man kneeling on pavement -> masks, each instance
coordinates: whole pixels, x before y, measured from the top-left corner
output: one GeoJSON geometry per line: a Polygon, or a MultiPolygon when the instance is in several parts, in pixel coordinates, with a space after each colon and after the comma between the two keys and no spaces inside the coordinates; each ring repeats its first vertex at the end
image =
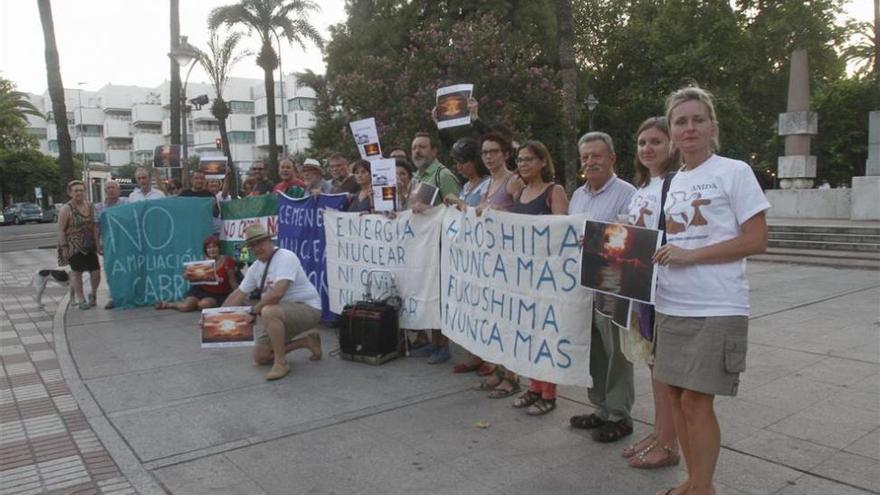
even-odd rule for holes
{"type": "Polygon", "coordinates": [[[272,368],[266,376],[266,380],[275,380],[286,376],[290,370],[285,354],[298,349],[309,348],[312,353],[311,360],[321,360],[321,348],[320,335],[316,333],[301,337],[297,337],[318,325],[321,313],[321,301],[317,290],[309,280],[296,254],[291,251],[275,247],[268,232],[262,225],[255,224],[245,228],[245,242],[257,260],[247,271],[242,282],[226,299],[222,306],[240,306],[247,305],[251,293],[259,287],[261,296],[258,302],[252,306],[252,315],[263,319],[263,331],[258,337],[253,352],[253,358],[256,363],[262,365],[272,364],[272,368]]]}

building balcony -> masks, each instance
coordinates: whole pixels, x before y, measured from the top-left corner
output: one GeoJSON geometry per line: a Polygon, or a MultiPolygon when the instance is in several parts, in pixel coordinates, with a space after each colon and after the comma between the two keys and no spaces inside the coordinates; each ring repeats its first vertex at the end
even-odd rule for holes
{"type": "Polygon", "coordinates": [[[74,114],[74,118],[77,125],[85,124],[86,125],[96,125],[101,126],[104,122],[104,116],[103,111],[99,108],[91,108],[85,107],[80,110],[79,108],[75,109],[74,114]]]}
{"type": "Polygon", "coordinates": [[[106,157],[109,165],[114,166],[119,166],[126,165],[132,162],[132,150],[115,149],[106,151],[106,157]]]}
{"type": "MultiPolygon", "coordinates": [[[[264,127],[255,130],[255,146],[269,146],[269,132],[268,128],[264,127]]],[[[282,135],[282,131],[280,128],[276,128],[276,144],[280,146],[283,144],[282,135]]]]}
{"type": "Polygon", "coordinates": [[[315,126],[316,120],[314,113],[306,111],[293,111],[288,113],[288,122],[287,120],[288,129],[310,129],[315,126]]]}
{"type": "Polygon", "coordinates": [[[161,124],[164,119],[164,112],[161,105],[145,104],[137,104],[132,107],[132,123],[136,125],[140,123],[161,124]]]}
{"type": "Polygon", "coordinates": [[[210,104],[203,106],[200,110],[191,109],[189,113],[191,121],[212,121],[216,122],[217,120],[210,111],[210,104]]]}
{"type": "Polygon", "coordinates": [[[166,143],[166,138],[160,134],[135,133],[133,137],[133,149],[136,151],[153,151],[156,147],[166,143]]]}
{"type": "Polygon", "coordinates": [[[108,120],[110,119],[104,121],[103,128],[103,132],[105,139],[122,138],[131,138],[130,125],[128,121],[118,120],[108,120]]]}
{"type": "Polygon", "coordinates": [[[231,114],[227,120],[228,131],[249,131],[253,129],[252,115],[242,114],[231,114]]]}
{"type": "Polygon", "coordinates": [[[215,140],[219,138],[221,134],[216,130],[211,131],[197,131],[193,133],[191,145],[199,147],[205,147],[209,146],[216,149],[215,140]]]}

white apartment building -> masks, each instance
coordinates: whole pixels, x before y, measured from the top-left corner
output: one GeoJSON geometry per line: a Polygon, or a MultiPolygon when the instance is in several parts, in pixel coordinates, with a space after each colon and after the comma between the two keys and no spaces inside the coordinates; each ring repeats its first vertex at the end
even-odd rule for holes
{"type": "MultiPolygon", "coordinates": [[[[166,81],[154,88],[108,84],[96,91],[65,89],[65,102],[74,152],[77,156],[84,154],[89,163],[97,162],[115,167],[152,162],[155,146],[170,143],[170,83],[166,81]]],[[[226,122],[232,159],[240,171],[248,170],[252,162],[268,156],[268,134],[265,89],[261,79],[230,78],[222,95],[229,105],[231,113],[226,122]]],[[[315,124],[315,93],[311,88],[297,87],[295,74],[284,75],[284,98],[287,104],[283,108],[280,83],[276,83],[276,141],[281,148],[286,138],[287,152],[291,154],[304,151],[310,145],[309,131],[315,124]],[[286,107],[286,118],[282,115],[286,107]]],[[[200,109],[191,108],[188,114],[186,142],[189,156],[219,153],[215,143],[219,136],[219,122],[211,115],[209,102],[200,109]]],[[[41,151],[54,156],[58,155],[57,134],[50,97],[47,92],[42,95],[28,94],[37,108],[42,110],[47,119],[28,116],[30,132],[39,138],[41,151]]],[[[204,94],[213,102],[214,92],[210,84],[189,82],[185,91],[188,100],[204,94]]]]}

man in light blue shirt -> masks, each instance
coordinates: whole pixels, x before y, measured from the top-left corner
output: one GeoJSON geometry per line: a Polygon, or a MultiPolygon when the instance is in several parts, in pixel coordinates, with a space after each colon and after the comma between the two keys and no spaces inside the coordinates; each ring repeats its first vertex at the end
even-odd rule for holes
{"type": "Polygon", "coordinates": [[[150,176],[148,171],[142,167],[137,167],[135,174],[135,179],[138,186],[128,197],[128,201],[131,203],[140,201],[165,198],[165,194],[157,189],[152,187],[150,176]]]}
{"type": "MultiPolygon", "coordinates": [[[[598,312],[593,306],[590,351],[590,369],[593,385],[588,392],[589,400],[597,407],[594,414],[573,416],[570,423],[575,428],[594,429],[593,439],[600,442],[612,442],[632,434],[631,410],[634,400],[633,366],[622,353],[619,331],[609,317],[598,312]]],[[[580,138],[578,145],[582,167],[587,183],[575,191],[570,202],[569,214],[585,214],[592,220],[606,222],[616,222],[619,215],[628,213],[629,204],[636,189],[630,184],[618,178],[614,173],[616,158],[612,139],[607,133],[591,132],[580,138]]],[[[603,294],[594,293],[594,298],[603,297],[603,294]]]]}

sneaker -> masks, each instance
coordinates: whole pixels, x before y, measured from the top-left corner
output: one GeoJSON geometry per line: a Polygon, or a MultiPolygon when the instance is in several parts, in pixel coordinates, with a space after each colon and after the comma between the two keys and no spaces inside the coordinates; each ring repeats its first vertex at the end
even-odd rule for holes
{"type": "Polygon", "coordinates": [[[410,351],[410,357],[431,357],[438,348],[432,344],[429,344],[410,351]]]}
{"type": "Polygon", "coordinates": [[[451,355],[448,346],[436,348],[436,350],[430,356],[428,360],[428,364],[438,364],[443,363],[451,359],[451,355]]]}
{"type": "Polygon", "coordinates": [[[87,310],[91,308],[91,306],[87,300],[83,300],[78,303],[77,304],[79,309],[82,310],[87,310]]]}

